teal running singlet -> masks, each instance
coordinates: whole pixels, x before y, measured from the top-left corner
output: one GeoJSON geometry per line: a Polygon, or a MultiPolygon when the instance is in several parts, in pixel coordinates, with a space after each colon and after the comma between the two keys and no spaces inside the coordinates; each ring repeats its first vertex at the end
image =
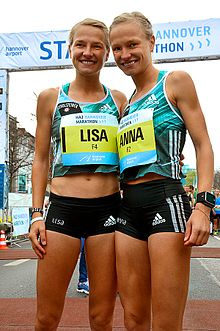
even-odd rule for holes
{"type": "Polygon", "coordinates": [[[165,89],[165,85],[168,72],[164,71],[159,71],[158,80],[155,86],[146,94],[134,102],[129,104],[124,111],[122,119],[120,123],[119,132],[117,138],[120,160],[120,174],[122,181],[133,180],[143,176],[148,173],[154,173],[175,179],[179,179],[185,176],[181,173],[179,162],[180,160],[180,155],[184,147],[186,135],[186,128],[180,110],[172,105],[167,96],[165,89]]]}
{"type": "Polygon", "coordinates": [[[75,101],[68,96],[68,92],[70,83],[60,87],[57,103],[54,111],[52,125],[53,162],[52,171],[52,177],[64,176],[69,174],[103,172],[101,173],[118,172],[118,159],[116,139],[119,117],[119,111],[117,106],[110,91],[107,87],[103,86],[106,95],[101,101],[95,102],[79,102],[75,101]]]}

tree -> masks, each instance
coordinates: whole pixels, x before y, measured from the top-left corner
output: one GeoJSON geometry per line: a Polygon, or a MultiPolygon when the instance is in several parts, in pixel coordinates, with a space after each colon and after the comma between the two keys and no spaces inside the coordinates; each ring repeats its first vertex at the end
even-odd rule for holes
{"type": "Polygon", "coordinates": [[[213,184],[214,188],[216,188],[220,189],[220,169],[219,169],[215,171],[214,176],[214,183],[213,184]]]}
{"type": "Polygon", "coordinates": [[[21,169],[26,172],[30,171],[30,167],[32,166],[34,151],[34,144],[35,138],[23,128],[19,128],[17,125],[18,123],[16,118],[10,115],[9,122],[9,162],[8,166],[9,176],[9,192],[14,192],[14,184],[17,180],[19,173],[21,169]]]}
{"type": "Polygon", "coordinates": [[[186,183],[187,187],[188,185],[192,185],[195,186],[195,183],[197,174],[195,169],[192,169],[188,171],[186,175],[186,183]]]}

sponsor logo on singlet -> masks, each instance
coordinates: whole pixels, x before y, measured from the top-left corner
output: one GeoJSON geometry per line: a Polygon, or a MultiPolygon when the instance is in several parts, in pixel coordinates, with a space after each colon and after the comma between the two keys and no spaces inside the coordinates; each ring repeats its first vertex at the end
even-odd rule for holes
{"type": "Polygon", "coordinates": [[[59,110],[61,116],[63,116],[77,113],[81,113],[82,111],[79,104],[75,102],[63,102],[65,103],[60,103],[57,105],[57,109],[59,110]]]}
{"type": "Polygon", "coordinates": [[[145,102],[146,105],[151,105],[151,106],[155,104],[157,104],[158,106],[159,102],[154,94],[151,94],[145,102]]]}

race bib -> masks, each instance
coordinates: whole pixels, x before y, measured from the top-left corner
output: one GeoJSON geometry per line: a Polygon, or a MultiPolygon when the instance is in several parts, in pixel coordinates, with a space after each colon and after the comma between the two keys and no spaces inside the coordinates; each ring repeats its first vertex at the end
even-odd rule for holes
{"type": "Polygon", "coordinates": [[[146,109],[148,110],[144,109],[126,116],[121,119],[117,136],[117,142],[119,154],[120,164],[120,173],[122,173],[125,169],[130,167],[152,163],[157,160],[156,147],[154,130],[153,121],[153,109],[151,108],[146,109]]]}
{"type": "Polygon", "coordinates": [[[118,122],[116,117],[110,114],[88,113],[80,113],[63,116],[61,119],[61,141],[62,161],[64,166],[94,164],[113,165],[117,165],[118,163],[117,143],[116,139],[118,127],[118,122]]]}

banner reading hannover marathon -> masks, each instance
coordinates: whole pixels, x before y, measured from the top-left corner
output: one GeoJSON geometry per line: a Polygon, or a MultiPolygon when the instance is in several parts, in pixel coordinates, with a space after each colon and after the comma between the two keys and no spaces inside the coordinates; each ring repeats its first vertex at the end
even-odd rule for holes
{"type": "MultiPolygon", "coordinates": [[[[156,39],[156,43],[154,51],[154,61],[163,62],[199,59],[220,58],[220,18],[213,19],[177,22],[155,24],[153,27],[156,39]]],[[[22,70],[48,68],[71,67],[68,50],[68,30],[62,31],[31,32],[0,34],[0,69],[17,70],[22,70]]],[[[108,63],[114,63],[113,56],[110,56],[108,63]]]]}

